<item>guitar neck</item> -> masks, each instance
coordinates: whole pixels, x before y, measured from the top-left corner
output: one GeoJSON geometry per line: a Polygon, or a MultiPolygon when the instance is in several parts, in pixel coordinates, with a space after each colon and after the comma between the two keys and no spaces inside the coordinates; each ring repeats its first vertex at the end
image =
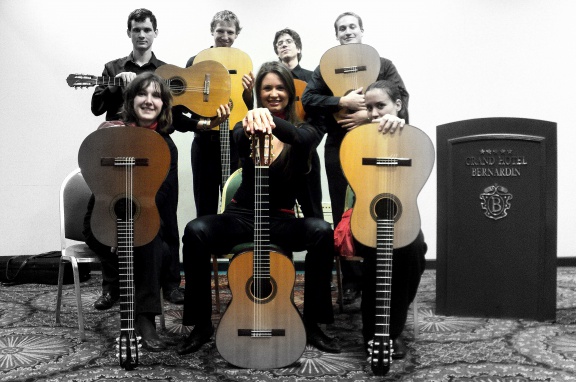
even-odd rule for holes
{"type": "Polygon", "coordinates": [[[377,219],[377,237],[376,260],[376,335],[389,340],[391,286],[392,280],[392,262],[394,238],[394,219],[377,219]]]}
{"type": "Polygon", "coordinates": [[[220,137],[220,149],[222,177],[222,184],[223,186],[231,175],[231,170],[230,163],[231,165],[230,154],[230,140],[229,123],[229,119],[227,119],[222,123],[220,125],[219,135],[220,137]]]}
{"type": "Polygon", "coordinates": [[[254,235],[254,262],[253,266],[255,279],[266,280],[270,279],[270,252],[269,229],[269,170],[268,166],[255,166],[255,219],[254,224],[255,228],[254,235]]]}

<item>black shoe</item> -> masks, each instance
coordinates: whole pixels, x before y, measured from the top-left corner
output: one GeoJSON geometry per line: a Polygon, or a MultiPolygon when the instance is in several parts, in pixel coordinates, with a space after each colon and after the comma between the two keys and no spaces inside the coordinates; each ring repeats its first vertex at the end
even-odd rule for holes
{"type": "Polygon", "coordinates": [[[353,288],[349,288],[344,290],[343,295],[343,303],[347,305],[350,304],[354,303],[357,299],[361,297],[361,291],[357,289],[353,288]]]}
{"type": "Polygon", "coordinates": [[[407,348],[403,341],[402,337],[398,337],[397,339],[393,340],[392,346],[393,350],[392,357],[394,359],[404,359],[407,353],[407,348]]]}
{"type": "Polygon", "coordinates": [[[208,326],[207,325],[201,327],[197,326],[193,329],[189,336],[177,347],[177,352],[179,355],[183,355],[195,352],[200,349],[203,345],[209,341],[214,333],[214,328],[212,325],[208,326]]]}
{"type": "Polygon", "coordinates": [[[135,321],[135,329],[138,335],[141,336],[141,344],[143,348],[149,351],[154,352],[159,352],[167,349],[166,345],[159,337],[156,331],[155,322],[155,315],[148,315],[142,314],[138,315],[135,321]]]}
{"type": "Polygon", "coordinates": [[[164,292],[164,299],[174,304],[180,305],[184,303],[184,293],[179,289],[181,288],[174,288],[170,291],[164,292]]]}
{"type": "Polygon", "coordinates": [[[319,350],[330,353],[341,353],[341,348],[334,339],[329,337],[319,328],[317,324],[312,325],[306,325],[307,343],[312,346],[313,346],[319,350]]]}
{"type": "Polygon", "coordinates": [[[109,293],[105,293],[97,299],[94,304],[95,309],[100,310],[105,310],[109,309],[117,302],[118,298],[117,296],[113,296],[113,295],[109,293]]]}

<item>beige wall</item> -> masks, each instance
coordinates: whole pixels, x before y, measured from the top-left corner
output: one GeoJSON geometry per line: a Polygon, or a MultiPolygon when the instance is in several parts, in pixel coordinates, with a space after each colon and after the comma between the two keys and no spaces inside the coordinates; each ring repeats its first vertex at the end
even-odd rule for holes
{"type": "MultiPolygon", "coordinates": [[[[250,54],[256,70],[262,62],[275,59],[272,44],[274,32],[289,26],[300,33],[304,46],[302,66],[313,70],[324,51],[337,44],[333,28],[334,18],[343,11],[355,11],[364,18],[365,42],[375,47],[382,56],[393,59],[411,94],[410,110],[412,123],[427,132],[434,141],[436,125],[464,119],[507,116],[550,120],[558,123],[559,203],[558,247],[560,256],[573,256],[576,207],[572,150],[575,140],[576,114],[574,110],[576,25],[573,21],[575,7],[570,0],[545,1],[527,0],[491,1],[487,0],[329,1],[303,1],[279,2],[217,0],[209,2],[189,1],[118,1],[114,0],[82,1],[0,0],[0,75],[2,87],[0,94],[2,133],[0,148],[0,256],[45,252],[59,248],[58,193],[60,183],[67,173],[77,166],[76,155],[83,138],[95,129],[103,118],[93,116],[90,111],[91,89],[73,90],[64,82],[69,73],[100,74],[105,62],[128,54],[132,47],[125,32],[127,15],[135,8],[148,7],[158,16],[159,35],[154,44],[154,51],[161,60],[183,67],[189,57],[210,46],[209,21],[215,12],[226,8],[236,12],[244,28],[235,46],[250,54]]],[[[189,150],[192,134],[175,133],[174,137],[180,150],[180,171],[181,191],[179,217],[181,228],[195,215],[191,193],[189,150]]],[[[428,259],[436,259],[436,175],[435,171],[419,197],[423,226],[430,248],[428,259]]],[[[324,189],[324,201],[330,201],[324,189]]]]}

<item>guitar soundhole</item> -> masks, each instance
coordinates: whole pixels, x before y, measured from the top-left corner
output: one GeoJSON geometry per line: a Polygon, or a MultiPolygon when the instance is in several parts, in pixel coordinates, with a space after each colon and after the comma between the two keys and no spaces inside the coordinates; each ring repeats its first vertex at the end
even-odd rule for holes
{"type": "Polygon", "coordinates": [[[170,79],[170,83],[169,87],[173,95],[180,95],[184,93],[186,89],[185,83],[183,78],[179,77],[175,77],[170,79]]]}
{"type": "Polygon", "coordinates": [[[277,286],[275,280],[272,278],[268,278],[254,279],[254,277],[251,277],[246,285],[247,293],[251,300],[255,303],[259,303],[263,304],[273,300],[277,292],[277,286]]]}
{"type": "Polygon", "coordinates": [[[389,194],[381,194],[374,198],[370,208],[372,217],[374,220],[383,219],[392,219],[397,222],[400,217],[402,210],[402,206],[400,201],[395,195],[389,194]]]}
{"type": "Polygon", "coordinates": [[[125,197],[121,197],[116,199],[113,204],[113,208],[114,216],[123,220],[127,220],[130,218],[135,218],[138,212],[138,207],[136,203],[131,199],[125,197]]]}

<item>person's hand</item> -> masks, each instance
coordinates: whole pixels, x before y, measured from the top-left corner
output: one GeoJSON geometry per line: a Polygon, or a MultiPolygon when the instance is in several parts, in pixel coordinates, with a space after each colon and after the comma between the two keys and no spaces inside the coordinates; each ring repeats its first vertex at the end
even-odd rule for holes
{"type": "Polygon", "coordinates": [[[255,134],[257,132],[262,132],[266,134],[271,134],[275,126],[272,116],[270,112],[267,108],[256,108],[258,109],[249,110],[242,122],[245,133],[249,135],[255,134]]]}
{"type": "Polygon", "coordinates": [[[132,72],[121,72],[115,76],[115,78],[119,78],[123,81],[124,85],[125,86],[126,86],[137,76],[136,73],[132,72]]]}
{"type": "Polygon", "coordinates": [[[367,117],[367,114],[365,110],[361,110],[354,112],[350,112],[344,109],[338,112],[336,116],[339,125],[344,129],[349,131],[361,125],[370,121],[367,117]]]}
{"type": "Polygon", "coordinates": [[[379,122],[378,131],[384,134],[389,133],[393,134],[398,128],[402,129],[405,124],[405,120],[393,115],[387,114],[382,117],[371,122],[379,122]]]}
{"type": "Polygon", "coordinates": [[[356,111],[365,109],[365,97],[362,93],[363,89],[361,86],[360,88],[349,92],[349,93],[342,97],[341,96],[338,104],[341,108],[348,109],[352,111],[356,111]]]}
{"type": "Polygon", "coordinates": [[[227,118],[229,118],[231,112],[229,104],[224,104],[226,105],[220,105],[218,109],[217,110],[217,116],[211,119],[210,122],[210,129],[214,127],[218,126],[224,122],[227,118]]]}
{"type": "Polygon", "coordinates": [[[242,83],[243,89],[242,97],[244,102],[250,110],[253,106],[253,91],[255,79],[254,75],[251,70],[248,74],[244,74],[242,78],[242,83]]]}

